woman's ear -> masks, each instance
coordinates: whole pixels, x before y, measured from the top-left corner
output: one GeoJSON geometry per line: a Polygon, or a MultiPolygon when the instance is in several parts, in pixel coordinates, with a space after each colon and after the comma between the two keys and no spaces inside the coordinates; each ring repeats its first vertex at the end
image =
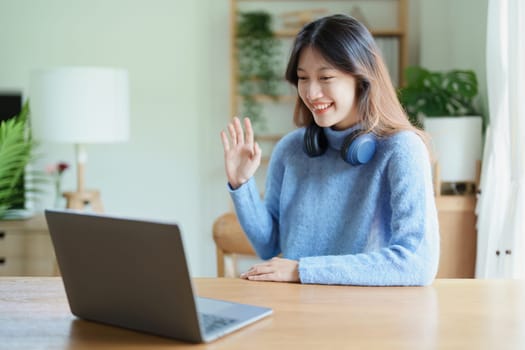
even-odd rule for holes
{"type": "Polygon", "coordinates": [[[358,87],[357,92],[358,92],[358,96],[356,97],[363,97],[369,93],[370,85],[369,81],[364,79],[359,79],[358,87]]]}

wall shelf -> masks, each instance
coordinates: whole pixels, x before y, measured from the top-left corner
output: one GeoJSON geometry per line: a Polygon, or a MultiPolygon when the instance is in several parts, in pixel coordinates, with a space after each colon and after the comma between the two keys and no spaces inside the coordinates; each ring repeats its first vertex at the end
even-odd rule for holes
{"type": "Polygon", "coordinates": [[[277,1],[269,0],[230,0],[230,41],[231,73],[230,102],[231,116],[248,117],[242,110],[243,97],[239,93],[239,80],[236,43],[238,12],[245,12],[264,11],[272,16],[272,31],[281,44],[278,72],[283,78],[278,84],[277,92],[281,93],[277,97],[263,94],[252,95],[257,103],[261,106],[263,123],[254,130],[263,150],[263,159],[261,169],[256,173],[257,182],[261,187],[265,182],[265,174],[267,165],[275,144],[281,137],[295,128],[293,124],[293,113],[297,97],[297,93],[294,87],[290,86],[284,79],[285,70],[288,57],[294,38],[304,23],[323,16],[339,13],[353,14],[357,8],[363,24],[367,25],[382,53],[395,85],[400,85],[402,81],[402,72],[407,65],[408,50],[407,25],[408,0],[376,0],[372,1],[362,0],[282,0],[277,1]]]}
{"type": "MultiPolygon", "coordinates": [[[[400,86],[403,82],[403,72],[407,65],[408,59],[407,21],[408,5],[408,0],[377,0],[373,1],[351,0],[230,0],[230,31],[231,45],[230,50],[232,77],[230,95],[231,116],[240,115],[240,106],[242,98],[239,94],[238,67],[235,40],[236,36],[237,14],[241,12],[262,11],[270,13],[274,21],[273,30],[275,35],[283,44],[291,47],[292,41],[305,19],[305,12],[312,16],[312,19],[335,13],[346,13],[350,15],[355,8],[359,8],[359,13],[363,15],[369,28],[382,52],[392,77],[394,84],[400,86]],[[297,27],[289,28],[282,17],[298,15],[297,27]]],[[[270,96],[256,95],[256,101],[260,103],[280,103],[287,106],[287,113],[293,110],[296,99],[295,90],[291,93],[285,93],[276,99],[270,96]]],[[[289,49],[284,48],[282,52],[282,76],[283,75],[289,49]]],[[[291,130],[281,130],[283,134],[291,130]]],[[[292,114],[283,117],[292,118],[292,114]]],[[[274,129],[268,132],[274,133],[274,129]]],[[[295,23],[293,19],[290,23],[295,23]]],[[[288,83],[283,82],[283,86],[288,83]]]]}

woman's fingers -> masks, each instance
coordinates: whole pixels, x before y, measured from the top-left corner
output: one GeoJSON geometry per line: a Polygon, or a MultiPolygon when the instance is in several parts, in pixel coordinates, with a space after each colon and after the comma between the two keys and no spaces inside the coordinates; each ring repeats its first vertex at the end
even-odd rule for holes
{"type": "Polygon", "coordinates": [[[221,140],[223,145],[224,151],[227,152],[230,150],[230,146],[228,138],[225,131],[221,131],[220,136],[221,136],[221,140]]]}
{"type": "Polygon", "coordinates": [[[277,280],[276,275],[276,271],[275,267],[270,264],[261,264],[254,267],[242,275],[241,277],[249,280],[258,281],[273,281],[277,280]]]}
{"type": "Polygon", "coordinates": [[[244,134],[242,126],[240,121],[239,118],[235,117],[233,121],[234,127],[236,134],[237,143],[242,145],[243,143],[244,145],[244,134]]]}
{"type": "Polygon", "coordinates": [[[235,131],[234,125],[231,123],[229,124],[228,125],[228,131],[230,135],[231,141],[232,139],[232,144],[233,146],[237,145],[237,135],[235,131]]]}
{"type": "Polygon", "coordinates": [[[266,262],[258,264],[257,264],[253,266],[248,270],[245,272],[241,274],[241,277],[246,278],[245,277],[257,275],[270,273],[274,272],[274,268],[273,267],[270,263],[266,262]]]}
{"type": "Polygon", "coordinates": [[[224,149],[227,151],[234,147],[238,145],[242,146],[246,145],[251,149],[252,155],[256,155],[261,152],[260,147],[255,143],[254,138],[254,132],[249,118],[244,118],[244,131],[240,120],[238,117],[234,117],[232,122],[229,123],[227,127],[229,136],[223,131],[221,133],[221,137],[224,149]]]}
{"type": "Polygon", "coordinates": [[[255,143],[254,148],[254,158],[256,159],[260,159],[262,154],[261,148],[260,147],[258,143],[255,143]]]}
{"type": "Polygon", "coordinates": [[[247,276],[249,277],[245,278],[251,281],[276,281],[274,274],[259,274],[261,275],[247,276]]]}
{"type": "Polygon", "coordinates": [[[298,261],[276,257],[263,263],[254,265],[247,271],[241,275],[241,278],[248,279],[248,280],[271,281],[300,282],[298,271],[298,261]]]}
{"type": "Polygon", "coordinates": [[[246,140],[247,144],[252,145],[253,145],[254,141],[254,135],[250,120],[249,118],[244,118],[245,129],[246,135],[246,140]]]}

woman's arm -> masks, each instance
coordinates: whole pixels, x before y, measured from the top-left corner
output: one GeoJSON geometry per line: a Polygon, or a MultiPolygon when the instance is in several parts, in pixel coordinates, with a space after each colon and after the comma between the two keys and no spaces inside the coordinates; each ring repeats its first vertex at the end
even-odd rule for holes
{"type": "MultiPolygon", "coordinates": [[[[235,188],[230,182],[229,190],[239,221],[249,240],[259,256],[263,259],[269,259],[281,253],[279,243],[279,202],[284,164],[282,157],[286,152],[285,148],[280,141],[274,148],[268,169],[264,203],[261,198],[253,177],[254,173],[245,172],[250,175],[247,181],[235,188]]],[[[249,121],[245,121],[245,125],[246,131],[245,142],[253,144],[253,133],[249,121]]],[[[230,133],[234,131],[238,141],[242,132],[239,122],[230,133]]],[[[238,151],[231,158],[239,158],[238,151]]],[[[225,147],[225,159],[229,158],[226,154],[227,147],[225,147]]],[[[223,144],[226,144],[224,139],[226,135],[223,135],[223,144]]],[[[233,173],[238,173],[238,171],[230,171],[233,173]]],[[[258,157],[260,158],[260,148],[258,157]]],[[[235,161],[239,164],[243,162],[235,161]]],[[[233,169],[239,168],[234,166],[233,169]]]]}
{"type": "Polygon", "coordinates": [[[401,137],[398,144],[388,146],[394,148],[384,171],[386,179],[382,193],[383,199],[387,202],[392,214],[387,218],[388,222],[389,232],[378,232],[389,239],[383,247],[356,254],[304,257],[296,261],[284,259],[274,259],[255,266],[242,276],[254,280],[295,281],[299,279],[304,283],[363,285],[425,285],[431,283],[436,273],[439,254],[439,245],[437,217],[432,186],[430,166],[426,149],[422,142],[413,134],[412,137],[401,137]]]}
{"type": "Polygon", "coordinates": [[[278,223],[266,205],[261,199],[254,179],[252,177],[249,181],[235,190],[230,190],[230,194],[234,204],[236,213],[240,223],[250,242],[260,258],[265,259],[270,259],[280,253],[278,238],[278,223]]]}

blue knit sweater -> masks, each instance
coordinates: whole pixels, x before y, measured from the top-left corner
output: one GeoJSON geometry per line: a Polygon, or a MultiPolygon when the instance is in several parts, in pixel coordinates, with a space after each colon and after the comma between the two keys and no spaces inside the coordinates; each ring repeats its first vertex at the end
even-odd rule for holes
{"type": "Polygon", "coordinates": [[[330,147],[323,156],[311,158],[302,151],[304,128],[300,128],[283,137],[274,148],[268,170],[264,202],[261,198],[253,178],[235,190],[229,189],[240,222],[255,250],[262,259],[269,259],[282,253],[282,257],[299,261],[299,278],[302,283],[384,286],[395,285],[426,285],[432,282],[437,271],[439,255],[439,238],[437,216],[432,186],[430,163],[425,145],[414,132],[404,131],[378,141],[376,154],[369,163],[355,167],[343,161],[339,153],[343,140],[354,128],[340,131],[324,128],[330,147]]]}

